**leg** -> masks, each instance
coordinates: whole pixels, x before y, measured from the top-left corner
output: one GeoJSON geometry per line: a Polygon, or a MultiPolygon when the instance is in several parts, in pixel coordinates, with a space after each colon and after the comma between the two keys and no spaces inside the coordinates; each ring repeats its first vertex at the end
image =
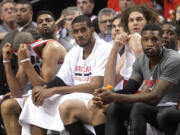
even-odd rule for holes
{"type": "Polygon", "coordinates": [[[157,109],[159,108],[143,103],[135,103],[133,106],[133,107],[131,111],[130,117],[131,123],[131,135],[145,135],[146,133],[146,124],[147,122],[154,126],[156,128],[158,128],[158,124],[157,121],[156,116],[159,110],[157,109]]]}
{"type": "Polygon", "coordinates": [[[91,125],[96,126],[97,125],[104,124],[106,120],[106,118],[104,112],[105,112],[107,107],[104,106],[104,108],[100,108],[93,104],[93,100],[90,100],[88,104],[88,109],[91,122],[91,125]]]}
{"type": "Polygon", "coordinates": [[[19,105],[16,100],[12,98],[13,99],[8,99],[4,101],[1,105],[1,113],[3,120],[4,125],[7,133],[7,135],[20,135],[21,133],[21,128],[18,122],[19,114],[20,116],[21,109],[19,105]]]}
{"type": "Polygon", "coordinates": [[[88,111],[85,105],[82,101],[78,100],[68,100],[64,102],[60,105],[60,106],[59,110],[61,118],[64,124],[69,124],[77,121],[80,120],[86,123],[91,124],[90,117],[88,116],[90,116],[88,111]]]}
{"type": "Polygon", "coordinates": [[[33,125],[31,125],[31,129],[32,135],[46,135],[47,130],[44,129],[33,125]]]}
{"type": "Polygon", "coordinates": [[[83,121],[84,122],[89,123],[90,121],[90,119],[88,111],[85,105],[82,101],[78,100],[68,100],[64,102],[60,105],[59,110],[61,118],[65,126],[66,131],[69,131],[70,135],[76,135],[78,132],[78,135],[85,135],[86,133],[85,134],[85,129],[83,125],[79,120],[83,121]]]}
{"type": "Polygon", "coordinates": [[[164,109],[158,113],[157,117],[160,128],[166,133],[164,134],[170,135],[174,135],[179,122],[180,122],[180,111],[175,109],[176,108],[172,107],[170,108],[164,109]]]}
{"type": "Polygon", "coordinates": [[[90,100],[88,104],[88,109],[91,120],[91,124],[93,125],[96,133],[96,135],[104,135],[105,125],[106,118],[104,113],[106,112],[107,108],[109,105],[104,106],[101,108],[97,107],[93,102],[93,100],[90,100]]]}
{"type": "Polygon", "coordinates": [[[129,120],[129,114],[132,107],[132,104],[127,104],[111,103],[107,111],[106,123],[105,130],[105,135],[125,135],[129,134],[127,133],[127,129],[125,123],[125,121],[129,120]]]}
{"type": "Polygon", "coordinates": [[[179,122],[175,135],[180,135],[180,124],[179,122]]]}

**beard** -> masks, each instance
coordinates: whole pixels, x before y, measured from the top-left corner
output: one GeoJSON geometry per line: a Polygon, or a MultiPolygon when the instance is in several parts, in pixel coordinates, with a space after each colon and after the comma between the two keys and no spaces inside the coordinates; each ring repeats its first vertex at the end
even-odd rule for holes
{"type": "Polygon", "coordinates": [[[146,50],[145,48],[144,53],[145,53],[147,57],[151,58],[160,56],[162,52],[162,47],[159,48],[155,50],[153,47],[152,50],[150,53],[147,48],[146,50]]]}
{"type": "Polygon", "coordinates": [[[104,32],[105,35],[110,35],[111,33],[111,28],[106,28],[106,30],[104,32]]]}
{"type": "Polygon", "coordinates": [[[84,48],[88,46],[91,42],[92,38],[92,36],[90,36],[88,40],[86,41],[88,42],[82,43],[78,42],[80,41],[76,41],[76,42],[79,46],[84,48]]]}

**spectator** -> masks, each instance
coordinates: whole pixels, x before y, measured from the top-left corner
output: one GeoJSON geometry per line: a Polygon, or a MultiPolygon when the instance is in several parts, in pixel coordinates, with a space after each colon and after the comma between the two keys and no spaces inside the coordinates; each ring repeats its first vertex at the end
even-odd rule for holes
{"type": "Polygon", "coordinates": [[[114,40],[117,35],[122,33],[123,32],[124,32],[123,28],[120,22],[121,22],[121,15],[120,14],[118,15],[117,16],[113,18],[112,23],[112,27],[111,31],[112,39],[114,40]]]}
{"type": "MultiPolygon", "coordinates": [[[[171,22],[175,23],[176,24],[180,27],[180,4],[178,5],[177,6],[171,17],[171,22]]],[[[180,36],[178,36],[178,51],[180,48],[180,36]]]]}
{"type": "Polygon", "coordinates": [[[73,47],[77,45],[74,39],[73,38],[72,33],[73,35],[72,26],[71,24],[74,18],[80,15],[82,15],[82,13],[80,9],[76,7],[68,7],[62,11],[62,13],[64,17],[64,27],[67,31],[67,35],[63,38],[62,38],[59,40],[60,42],[66,49],[68,51],[73,47]]]}
{"type": "Polygon", "coordinates": [[[164,6],[164,14],[165,18],[169,21],[171,16],[175,9],[180,3],[180,1],[178,0],[164,0],[164,4],[163,2],[164,6]]]}
{"type": "Polygon", "coordinates": [[[76,3],[77,7],[82,10],[83,15],[85,15],[91,18],[91,22],[92,21],[97,17],[94,15],[93,14],[93,10],[95,6],[95,4],[94,0],[77,0],[76,3]]]}
{"type": "Polygon", "coordinates": [[[95,0],[76,0],[76,4],[78,8],[82,10],[84,16],[85,15],[89,17],[90,17],[91,20],[95,29],[95,32],[98,33],[99,33],[98,20],[97,16],[93,14],[93,10],[95,6],[95,0]]]}
{"type": "Polygon", "coordinates": [[[98,14],[98,23],[100,32],[99,35],[100,38],[108,42],[110,42],[112,39],[111,33],[112,23],[113,18],[116,16],[116,12],[113,10],[108,8],[104,8],[100,10],[98,14]]]}
{"type": "Polygon", "coordinates": [[[0,9],[0,15],[2,22],[2,24],[0,26],[0,40],[1,40],[5,37],[7,33],[12,31],[16,29],[15,13],[14,11],[15,9],[15,2],[11,0],[5,0],[1,2],[0,9]]]}
{"type": "Polygon", "coordinates": [[[136,5],[141,4],[146,4],[150,7],[153,7],[152,1],[150,0],[108,0],[107,5],[108,8],[111,8],[115,10],[116,11],[121,13],[121,12],[129,7],[130,7],[136,4],[136,5]]]}
{"type": "Polygon", "coordinates": [[[125,10],[129,7],[133,6],[135,4],[134,0],[119,0],[119,4],[118,2],[119,6],[121,12],[125,10]]]}
{"type": "Polygon", "coordinates": [[[180,4],[176,6],[175,10],[172,15],[171,18],[171,22],[172,22],[180,26],[180,4]]]}

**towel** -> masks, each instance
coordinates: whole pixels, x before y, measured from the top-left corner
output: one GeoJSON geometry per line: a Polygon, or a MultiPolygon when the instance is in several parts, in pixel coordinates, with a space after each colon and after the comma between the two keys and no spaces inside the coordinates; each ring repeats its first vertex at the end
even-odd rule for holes
{"type": "MultiPolygon", "coordinates": [[[[22,135],[31,135],[30,126],[30,125],[34,125],[42,128],[50,130],[58,131],[60,132],[64,130],[64,126],[60,117],[59,112],[59,106],[65,101],[69,99],[74,99],[83,101],[85,104],[87,106],[90,99],[92,99],[93,95],[86,93],[77,93],[79,92],[65,95],[57,95],[57,94],[47,99],[45,99],[43,105],[38,107],[33,104],[32,100],[32,96],[29,96],[25,104],[20,115],[19,122],[21,124],[22,128],[22,135]]],[[[88,125],[85,124],[85,125],[91,132],[95,133],[94,129],[92,126],[88,125]]]]}

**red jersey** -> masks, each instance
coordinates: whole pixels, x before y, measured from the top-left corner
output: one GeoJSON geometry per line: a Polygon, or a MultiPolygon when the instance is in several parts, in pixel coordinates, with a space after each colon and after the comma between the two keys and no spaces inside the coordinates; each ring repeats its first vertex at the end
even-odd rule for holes
{"type": "MultiPolygon", "coordinates": [[[[113,9],[118,12],[120,11],[119,4],[119,0],[108,0],[107,5],[107,7],[113,9]]],[[[135,2],[135,4],[148,4],[148,6],[153,7],[153,5],[151,1],[152,0],[134,0],[135,2]]]]}

